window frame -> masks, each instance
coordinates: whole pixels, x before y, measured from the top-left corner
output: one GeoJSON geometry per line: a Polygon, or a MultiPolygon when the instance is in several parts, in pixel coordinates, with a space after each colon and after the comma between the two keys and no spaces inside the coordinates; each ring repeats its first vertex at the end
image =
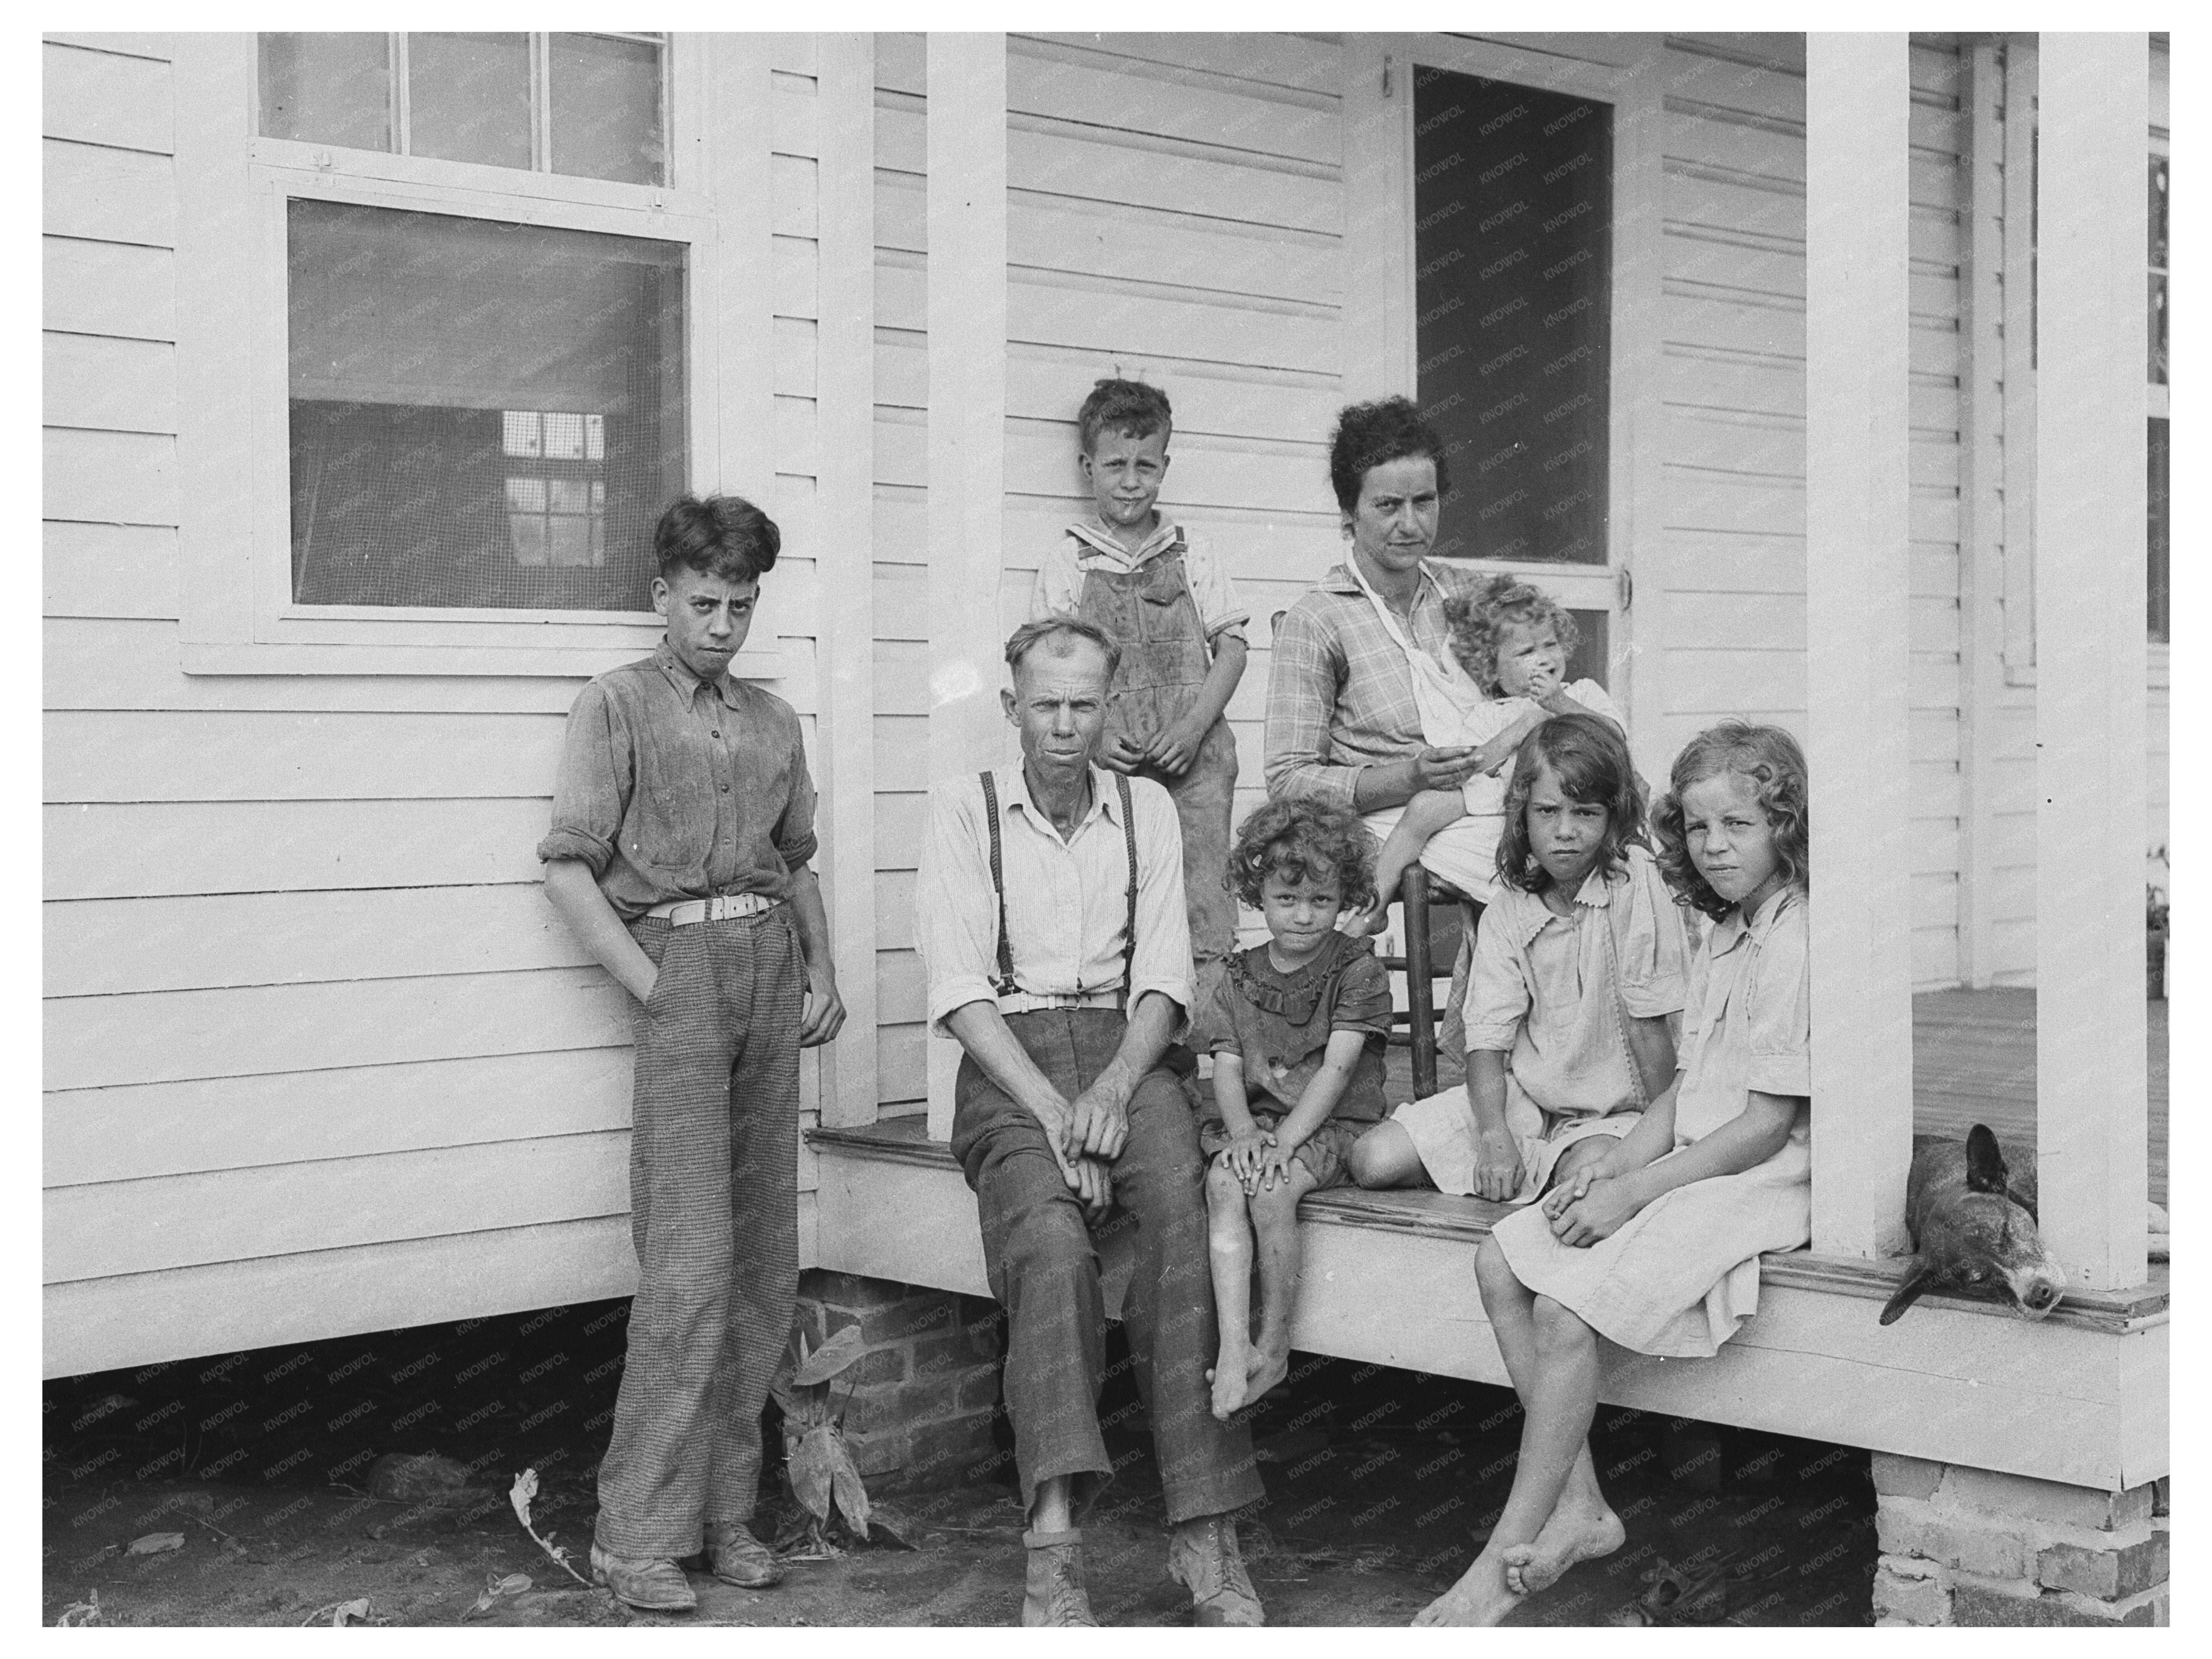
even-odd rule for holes
{"type": "Polygon", "coordinates": [[[1661,40],[1656,35],[1621,36],[1620,62],[1611,64],[1528,50],[1495,39],[1437,33],[1347,34],[1342,59],[1348,238],[1368,238],[1359,252],[1382,266],[1379,281],[1347,283],[1345,318],[1347,399],[1399,394],[1419,398],[1412,75],[1420,66],[1480,76],[1610,105],[1613,113],[1613,187],[1607,542],[1604,562],[1584,564],[1486,559],[1453,560],[1472,570],[1519,574],[1542,584],[1570,608],[1601,610],[1609,617],[1610,693],[1626,713],[1658,706],[1660,605],[1635,606],[1633,578],[1639,544],[1648,557],[1660,553],[1663,450],[1662,271],[1661,40]]]}
{"type": "MultiPolygon", "coordinates": [[[[772,499],[772,379],[769,215],[768,65],[765,47],[674,33],[667,43],[668,185],[639,185],[258,136],[257,35],[179,36],[178,63],[179,466],[190,480],[180,515],[182,668],[188,673],[591,675],[649,651],[663,626],[653,612],[302,605],[292,599],[287,239],[289,203],[308,199],[569,228],[684,244],[688,483],[694,490],[729,489],[772,499]],[[714,112],[750,96],[739,118],[714,112]],[[727,158],[710,173],[709,153],[727,158]]],[[[784,672],[772,615],[732,665],[740,678],[775,679],[784,672]]]]}

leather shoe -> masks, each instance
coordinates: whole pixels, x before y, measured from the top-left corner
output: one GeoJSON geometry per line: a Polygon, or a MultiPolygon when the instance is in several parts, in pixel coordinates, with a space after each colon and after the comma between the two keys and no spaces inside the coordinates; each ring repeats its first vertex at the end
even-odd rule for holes
{"type": "Polygon", "coordinates": [[[705,1553],[712,1574],[720,1581],[747,1588],[766,1588],[781,1583],[786,1574],[782,1562],[742,1522],[708,1522],[705,1531],[705,1553]]]}
{"type": "Polygon", "coordinates": [[[1096,1626],[1084,1584],[1079,1528],[1049,1533],[1025,1532],[1023,1536],[1027,1550],[1025,1592],[1019,1621],[1023,1627],[1096,1626]]]}
{"type": "Polygon", "coordinates": [[[666,1612],[691,1611],[697,1606],[697,1597],[681,1569],[670,1559],[629,1558],[611,1554],[594,1543],[588,1556],[594,1582],[605,1586],[627,1604],[647,1611],[666,1612]]]}
{"type": "Polygon", "coordinates": [[[1194,1624],[1198,1627],[1259,1626],[1265,1624],[1263,1608],[1243,1563],[1233,1516],[1224,1514],[1184,1522],[1175,1528],[1170,1545],[1168,1575],[1190,1590],[1194,1601],[1194,1624]]]}

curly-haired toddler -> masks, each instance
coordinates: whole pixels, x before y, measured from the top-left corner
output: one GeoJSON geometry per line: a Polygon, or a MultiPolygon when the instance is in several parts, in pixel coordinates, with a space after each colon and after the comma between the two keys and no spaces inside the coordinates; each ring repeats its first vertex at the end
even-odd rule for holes
{"type": "MultiPolygon", "coordinates": [[[[1525,738],[1553,714],[1593,714],[1625,730],[1625,721],[1602,687],[1588,678],[1567,684],[1565,669],[1579,639],[1573,616],[1552,596],[1517,576],[1498,574],[1484,580],[1471,594],[1453,596],[1444,605],[1454,657],[1490,701],[1471,713],[1459,740],[1476,749],[1475,770],[1459,789],[1416,793],[1384,843],[1376,862],[1377,901],[1372,909],[1353,920],[1353,932],[1376,932],[1405,873],[1436,833],[1465,817],[1488,831],[1486,848],[1495,849],[1504,830],[1511,762],[1525,738]]],[[[1470,894],[1488,901],[1487,890],[1470,894]]]]}
{"type": "Polygon", "coordinates": [[[1339,915],[1370,902],[1373,891],[1371,836],[1350,810],[1310,800],[1271,800],[1244,820],[1230,860],[1230,878],[1244,902],[1264,914],[1270,939],[1229,958],[1194,1041],[1212,1050],[1213,1104],[1199,1122],[1200,1146],[1208,1158],[1209,1249],[1221,1344],[1212,1378],[1213,1413],[1222,1419],[1279,1382],[1287,1372],[1291,1315],[1300,1271],[1296,1208],[1305,1193],[1348,1182],[1346,1159],[1351,1145],[1383,1115],[1383,1058],[1393,1008],[1388,978],[1370,943],[1337,931],[1339,915]],[[1257,1337],[1250,1330],[1255,1236],[1260,1297],[1257,1337]]]}

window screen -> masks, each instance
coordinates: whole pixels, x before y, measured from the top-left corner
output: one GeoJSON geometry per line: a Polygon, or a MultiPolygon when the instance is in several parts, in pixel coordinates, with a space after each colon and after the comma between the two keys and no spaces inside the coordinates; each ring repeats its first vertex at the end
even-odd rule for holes
{"type": "Polygon", "coordinates": [[[260,131],[269,137],[641,184],[666,183],[665,38],[659,34],[483,33],[270,33],[259,36],[260,131]]]}
{"type": "Polygon", "coordinates": [[[1603,563],[1607,556],[1611,264],[1611,109],[1609,105],[1444,70],[1422,68],[1413,76],[1417,387],[1421,408],[1448,443],[1453,498],[1437,549],[1449,556],[1603,563]]]}
{"type": "Polygon", "coordinates": [[[2157,642],[2171,641],[2170,550],[2170,428],[2167,417],[2153,417],[2148,421],[2147,452],[2148,638],[2157,642]]]}
{"type": "Polygon", "coordinates": [[[683,295],[686,252],[683,244],[414,211],[295,199],[289,206],[289,353],[293,592],[297,602],[322,605],[641,611],[649,608],[652,525],[686,478],[683,295]]]}

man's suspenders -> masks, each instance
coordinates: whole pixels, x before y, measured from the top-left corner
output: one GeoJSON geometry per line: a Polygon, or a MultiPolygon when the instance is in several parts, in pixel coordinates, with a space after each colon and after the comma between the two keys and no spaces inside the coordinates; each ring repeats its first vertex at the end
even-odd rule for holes
{"type": "MultiPolygon", "coordinates": [[[[1006,902],[1000,823],[994,777],[987,769],[979,774],[988,822],[990,872],[997,907],[997,975],[992,981],[994,994],[1005,997],[1016,993],[1006,902]]],[[[1133,979],[1138,895],[1138,862],[1131,790],[1126,775],[1116,772],[1115,780],[1124,830],[1127,872],[1122,1004],[1127,1009],[1133,979]]]]}

